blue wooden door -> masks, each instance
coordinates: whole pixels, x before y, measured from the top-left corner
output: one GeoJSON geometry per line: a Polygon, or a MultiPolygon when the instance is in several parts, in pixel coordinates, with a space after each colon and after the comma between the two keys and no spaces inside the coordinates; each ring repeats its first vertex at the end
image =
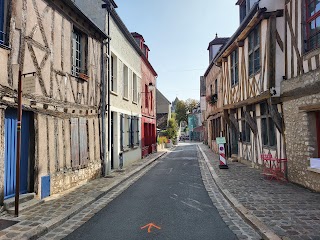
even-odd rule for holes
{"type": "MultiPolygon", "coordinates": [[[[16,172],[16,158],[17,136],[16,132],[17,118],[17,109],[7,109],[5,113],[5,178],[4,191],[5,199],[15,196],[16,172]]],[[[22,121],[21,144],[20,174],[20,193],[22,194],[28,192],[28,165],[29,153],[30,125],[30,118],[31,114],[27,112],[23,112],[22,121]]]]}

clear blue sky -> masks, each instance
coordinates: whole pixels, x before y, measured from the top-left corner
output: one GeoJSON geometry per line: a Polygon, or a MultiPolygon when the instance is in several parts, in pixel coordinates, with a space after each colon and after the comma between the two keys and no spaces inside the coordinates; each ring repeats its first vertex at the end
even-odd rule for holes
{"type": "Polygon", "coordinates": [[[207,49],[209,42],[214,39],[216,32],[221,37],[230,37],[235,31],[239,25],[239,21],[238,6],[235,5],[236,0],[201,0],[197,1],[185,0],[115,0],[118,6],[117,12],[131,33],[132,32],[137,32],[144,36],[146,43],[150,49],[149,60],[158,74],[157,83],[158,89],[167,97],[169,101],[173,101],[176,96],[180,99],[186,100],[187,98],[200,99],[199,86],[200,76],[203,75],[209,63],[209,57],[207,49]]]}

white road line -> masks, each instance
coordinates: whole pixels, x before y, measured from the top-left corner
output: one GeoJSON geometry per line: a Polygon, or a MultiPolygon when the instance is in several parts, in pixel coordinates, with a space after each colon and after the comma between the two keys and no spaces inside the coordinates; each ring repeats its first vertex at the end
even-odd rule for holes
{"type": "Polygon", "coordinates": [[[186,205],[199,211],[203,212],[203,210],[199,208],[187,203],[183,201],[181,201],[182,203],[186,205]]]}

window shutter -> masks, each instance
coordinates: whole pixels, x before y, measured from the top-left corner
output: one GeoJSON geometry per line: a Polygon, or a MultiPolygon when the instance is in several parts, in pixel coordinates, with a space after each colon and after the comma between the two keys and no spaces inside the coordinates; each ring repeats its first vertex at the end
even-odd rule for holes
{"type": "Polygon", "coordinates": [[[130,146],[133,147],[134,145],[134,118],[136,117],[132,116],[131,115],[130,122],[130,146]]]}
{"type": "Polygon", "coordinates": [[[72,167],[74,168],[79,166],[79,144],[78,127],[78,119],[76,118],[72,118],[70,119],[71,125],[71,157],[72,167]]]}
{"type": "Polygon", "coordinates": [[[123,127],[124,123],[123,120],[124,122],[124,118],[123,114],[120,114],[120,146],[122,151],[124,150],[123,141],[124,135],[124,131],[123,127]]]}
{"type": "Polygon", "coordinates": [[[87,122],[85,118],[79,118],[79,137],[80,155],[80,166],[86,166],[88,162],[88,155],[87,138],[87,122]]]}
{"type": "Polygon", "coordinates": [[[139,117],[137,117],[136,120],[137,127],[136,136],[137,139],[136,144],[137,145],[139,146],[140,145],[139,132],[140,128],[139,130],[139,117]]]}

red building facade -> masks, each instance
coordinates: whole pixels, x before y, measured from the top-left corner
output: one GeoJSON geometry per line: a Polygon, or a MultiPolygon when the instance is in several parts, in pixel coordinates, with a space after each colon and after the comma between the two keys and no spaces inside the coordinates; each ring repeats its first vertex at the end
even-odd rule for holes
{"type": "Polygon", "coordinates": [[[151,153],[155,152],[157,148],[156,135],[156,99],[155,92],[156,80],[157,74],[148,60],[148,55],[149,49],[144,40],[142,35],[136,33],[132,33],[132,35],[135,39],[144,54],[141,57],[141,71],[142,75],[141,84],[141,115],[142,113],[141,122],[141,135],[142,153],[142,157],[144,157],[151,153]]]}

